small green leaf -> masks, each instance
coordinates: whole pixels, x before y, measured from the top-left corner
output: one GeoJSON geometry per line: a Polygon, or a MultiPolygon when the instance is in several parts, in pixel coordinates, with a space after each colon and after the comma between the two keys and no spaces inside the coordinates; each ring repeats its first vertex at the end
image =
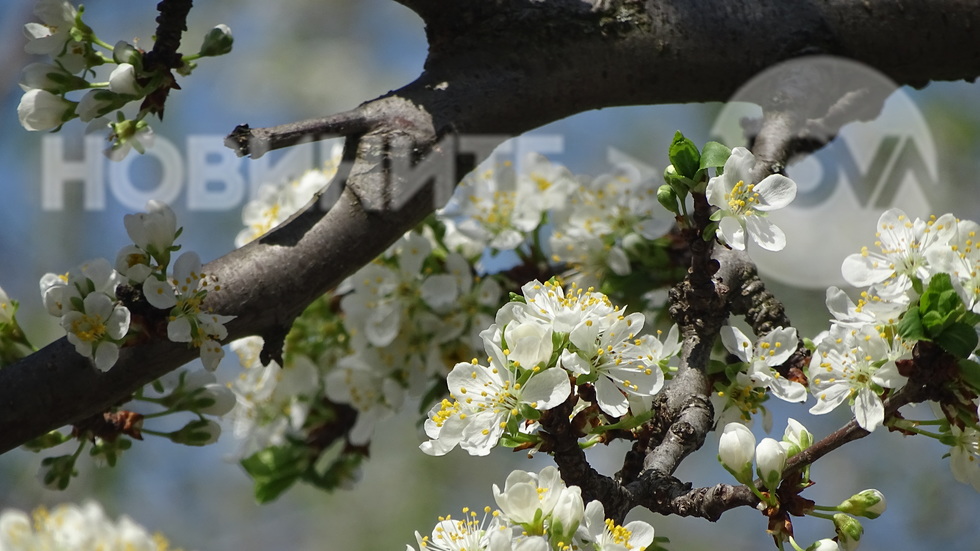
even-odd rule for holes
{"type": "Polygon", "coordinates": [[[903,340],[910,341],[930,340],[926,335],[923,326],[918,306],[908,310],[902,317],[898,325],[898,334],[903,340]]]}
{"type": "Polygon", "coordinates": [[[960,358],[965,358],[971,354],[978,346],[978,338],[974,327],[960,322],[955,322],[943,331],[940,335],[936,337],[935,342],[944,349],[954,355],[960,358]]]}
{"type": "Polygon", "coordinates": [[[669,158],[677,173],[688,178],[693,179],[699,168],[700,162],[700,154],[695,144],[678,131],[676,132],[669,150],[669,158]]]}
{"type": "Polygon", "coordinates": [[[254,489],[256,500],[260,503],[267,503],[277,498],[283,492],[296,482],[306,469],[309,462],[305,451],[299,446],[287,445],[271,447],[259,451],[240,462],[248,474],[253,478],[255,485],[254,489]]]}
{"type": "Polygon", "coordinates": [[[706,226],[704,231],[702,235],[702,239],[707,242],[715,238],[718,228],[719,224],[717,221],[713,221],[706,226]]]}
{"type": "Polygon", "coordinates": [[[961,358],[958,362],[962,379],[975,389],[975,391],[980,391],[980,364],[969,359],[961,358]]]}
{"type": "Polygon", "coordinates": [[[719,168],[724,166],[731,154],[731,149],[720,143],[709,140],[705,145],[701,153],[699,167],[703,170],[710,168],[719,168]]]}
{"type": "Polygon", "coordinates": [[[525,403],[521,403],[519,407],[519,412],[521,416],[525,419],[532,420],[536,420],[541,418],[542,412],[536,409],[530,405],[525,403]]]}
{"type": "Polygon", "coordinates": [[[944,315],[937,311],[934,310],[928,311],[921,315],[921,323],[926,332],[930,337],[934,338],[941,334],[945,328],[945,323],[949,317],[949,314],[944,315]]]}
{"type": "Polygon", "coordinates": [[[594,370],[587,374],[582,374],[576,375],[576,385],[580,385],[588,383],[593,383],[598,380],[599,375],[598,371],[594,370]]]}

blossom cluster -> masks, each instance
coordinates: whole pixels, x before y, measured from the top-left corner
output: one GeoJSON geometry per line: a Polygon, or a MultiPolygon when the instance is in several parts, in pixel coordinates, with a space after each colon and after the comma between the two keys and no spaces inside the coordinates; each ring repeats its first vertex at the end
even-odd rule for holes
{"type": "Polygon", "coordinates": [[[861,252],[847,257],[842,266],[842,274],[849,284],[865,288],[856,304],[835,286],[827,291],[827,306],[834,318],[830,330],[816,341],[816,350],[809,368],[811,391],[819,400],[810,413],[823,414],[848,400],[861,427],[872,431],[884,421],[884,408],[880,396],[888,389],[897,390],[906,384],[907,376],[898,368],[898,362],[911,357],[913,345],[920,341],[932,341],[956,356],[967,359],[976,349],[980,291],[977,278],[980,256],[975,246],[978,224],[967,220],[958,221],[950,214],[926,219],[912,219],[899,209],[890,209],[882,214],[877,222],[876,251],[864,246],[861,252]],[[934,297],[945,297],[937,302],[934,297]]]}
{"type": "Polygon", "coordinates": [[[472,455],[486,455],[504,437],[510,445],[536,442],[537,419],[546,411],[566,401],[575,389],[583,408],[588,405],[578,390],[585,386],[594,391],[594,400],[603,414],[616,420],[628,414],[636,416],[649,410],[654,396],[663,386],[669,361],[680,349],[676,325],[663,341],[652,335],[640,335],[645,322],[642,313],[625,314],[625,309],[614,306],[605,294],[572,286],[567,292],[553,280],[544,283],[534,280],[522,286],[522,295],[503,306],[496,315],[495,323],[481,333],[488,365],[476,361],[457,363],[447,377],[450,396],[431,408],[424,428],[430,440],[422,444],[421,449],[431,455],[443,455],[458,445],[472,455]]]}
{"type": "MultiPolygon", "coordinates": [[[[575,300],[604,302],[603,311],[589,309],[590,320],[569,337],[560,319],[553,334],[566,333],[566,343],[553,345],[555,356],[541,359],[542,367],[555,367],[564,350],[563,368],[543,371],[532,378],[517,372],[514,362],[534,363],[531,341],[547,320],[505,320],[498,311],[505,288],[515,285],[506,273],[477,274],[484,250],[513,251],[529,264],[551,258],[561,266],[585,268],[578,260],[551,257],[541,247],[543,229],[548,220],[603,236],[606,252],[638,238],[648,241],[667,228],[652,216],[654,197],[643,191],[645,184],[627,165],[594,180],[573,177],[565,168],[532,154],[518,171],[509,163],[480,167],[463,181],[447,209],[392,245],[386,252],[348,278],[339,288],[318,301],[297,320],[285,344],[282,364],[260,362],[261,340],[254,338],[234,344],[245,370],[232,385],[239,402],[234,411],[236,434],[245,441],[240,452],[247,471],[253,461],[258,469],[275,457],[303,454],[293,448],[312,432],[322,432],[324,420],[338,416],[338,404],[352,408],[358,414],[343,437],[353,446],[367,445],[376,424],[396,413],[407,396],[416,396],[439,409],[448,367],[487,351],[490,386],[513,391],[541,408],[564,401],[571,393],[570,376],[594,389],[597,410],[611,419],[644,412],[653,394],[663,385],[663,371],[677,348],[675,332],[665,345],[655,337],[638,335],[644,324],[641,314],[623,315],[604,295],[579,288],[575,300]],[[614,225],[597,227],[606,214],[616,217],[614,225]],[[537,391],[553,393],[537,400],[537,391]]],[[[339,146],[326,166],[275,186],[265,185],[243,211],[244,229],[235,241],[239,247],[273,229],[327,188],[339,163],[339,146]]],[[[465,448],[486,453],[501,437],[500,421],[484,445],[475,444],[476,436],[465,439],[465,448]]],[[[603,269],[595,266],[587,280],[594,281],[603,269]]],[[[513,429],[508,438],[525,438],[513,429]]],[[[496,415],[489,410],[478,418],[496,415]]]]}
{"type": "MultiPolygon", "coordinates": [[[[454,519],[450,516],[441,517],[430,535],[424,536],[416,532],[418,551],[619,551],[629,550],[642,551],[654,543],[654,528],[644,521],[634,521],[622,526],[605,517],[603,504],[597,500],[584,505],[579,486],[565,486],[555,467],[545,467],[539,474],[516,470],[508,476],[503,490],[494,484],[493,491],[498,510],[485,507],[483,517],[475,511],[464,507],[462,519],[454,519]]],[[[416,551],[410,546],[406,546],[406,551],[416,551]]]]}
{"type": "Polygon", "coordinates": [[[654,185],[633,166],[623,163],[615,166],[612,172],[593,177],[572,174],[568,169],[537,154],[530,154],[521,160],[520,171],[510,162],[486,162],[464,178],[447,206],[437,214],[446,227],[445,244],[465,256],[479,258],[484,249],[489,248],[492,252],[513,251],[524,261],[547,263],[554,268],[568,270],[567,280],[583,287],[597,286],[610,275],[623,276],[631,274],[635,263],[647,260],[643,248],[662,236],[673,226],[673,218],[657,204],[654,185]]]}
{"type": "MultiPolygon", "coordinates": [[[[476,277],[471,265],[474,260],[449,247],[444,227],[435,222],[404,235],[383,254],[348,278],[339,288],[315,302],[294,323],[285,344],[282,365],[275,361],[264,364],[259,360],[263,343],[257,336],[234,343],[244,370],[232,385],[239,402],[233,413],[236,435],[244,441],[240,453],[246,467],[263,455],[285,456],[292,452],[302,455],[296,444],[335,419],[341,406],[353,409],[357,414],[351,425],[339,432],[355,451],[369,442],[376,424],[398,412],[406,396],[431,395],[445,377],[446,365],[474,354],[481,330],[491,323],[503,292],[497,277],[476,277]]],[[[246,206],[242,215],[246,226],[235,242],[240,245],[262,236],[300,209],[329,184],[340,161],[338,146],[333,159],[324,167],[278,185],[263,186],[257,198],[246,206]]],[[[345,461],[353,455],[332,464],[349,474],[345,461]]]]}
{"type": "Polygon", "coordinates": [[[39,508],[30,515],[17,509],[6,509],[0,512],[0,549],[7,551],[31,551],[65,549],[127,549],[151,551],[164,551],[173,550],[164,536],[158,533],[152,534],[124,514],[117,521],[109,518],[98,503],[90,501],[81,505],[61,504],[52,509],[39,508]]]}
{"type": "Polygon", "coordinates": [[[204,309],[203,302],[210,288],[216,291],[220,289],[215,279],[202,272],[200,259],[196,253],[186,251],[175,261],[172,277],[167,275],[171,254],[180,248],[173,243],[182,230],[176,227],[176,217],[170,206],[156,201],[149,201],[146,212],[124,217],[125,229],[134,243],[119,250],[114,267],[104,258],[92,260],[65,275],[49,273],[42,277],[40,285],[44,305],[50,314],[59,318],[69,340],[80,354],[93,360],[94,365],[102,371],[108,371],[117,361],[120,347],[131,332],[147,331],[148,327],[133,325],[133,314],[117,294],[121,285],[140,289],[148,304],[157,309],[167,311],[167,335],[172,342],[185,342],[200,350],[202,363],[210,370],[214,370],[224,353],[219,342],[228,335],[224,325],[234,317],[214,314],[204,309]]]}
{"type": "MultiPolygon", "coordinates": [[[[111,130],[106,156],[119,161],[133,148],[142,153],[153,141],[152,130],[144,119],[149,113],[162,113],[163,105],[147,97],[164,87],[175,88],[172,75],[167,67],[144,67],[144,52],[124,40],[111,45],[98,38],[91,27],[83,22],[84,7],[76,7],[67,0],[38,0],[34,12],[40,21],[25,24],[24,30],[28,40],[24,50],[29,54],[50,56],[50,61],[32,63],[25,68],[20,85],[25,92],[18,107],[18,114],[22,127],[32,131],[58,129],[66,122],[77,118],[94,128],[108,126],[111,130]],[[97,69],[105,65],[114,66],[105,82],[92,81],[97,69]],[[141,101],[138,114],[131,118],[124,115],[123,108],[141,101]],[[76,102],[66,96],[85,90],[85,94],[76,102]],[[102,118],[114,112],[115,122],[102,118]]],[[[230,51],[232,42],[230,31],[225,25],[219,25],[207,33],[199,53],[183,57],[179,73],[188,74],[198,58],[225,54],[230,51]]]]}

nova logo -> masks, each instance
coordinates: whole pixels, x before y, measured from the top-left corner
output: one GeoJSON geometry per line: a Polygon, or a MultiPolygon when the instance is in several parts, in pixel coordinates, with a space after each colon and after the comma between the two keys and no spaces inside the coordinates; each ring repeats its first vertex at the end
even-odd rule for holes
{"type": "Polygon", "coordinates": [[[817,90],[815,103],[826,105],[838,101],[839,90],[854,90],[848,109],[866,113],[872,122],[852,122],[843,126],[835,139],[816,152],[792,160],[785,172],[798,183],[798,197],[788,208],[772,213],[772,220],[786,232],[788,247],[776,254],[749,245],[750,253],[764,276],[797,287],[817,289],[831,285],[846,286],[839,272],[843,258],[875,240],[875,222],[883,211],[896,206],[915,218],[933,214],[928,193],[939,183],[937,154],[930,130],[919,110],[907,95],[880,73],[852,61],[827,57],[814,57],[794,60],[768,70],[754,78],[735,94],[719,115],[712,130],[713,138],[732,146],[747,143],[742,128],[744,120],[761,117],[761,110],[757,105],[746,103],[778,93],[780,83],[794,73],[811,70],[832,77],[825,90],[817,90]]]}

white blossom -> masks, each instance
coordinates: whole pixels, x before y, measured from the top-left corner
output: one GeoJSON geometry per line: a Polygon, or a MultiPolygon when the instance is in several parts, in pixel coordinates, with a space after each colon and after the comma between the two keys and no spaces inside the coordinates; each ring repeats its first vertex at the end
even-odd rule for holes
{"type": "Polygon", "coordinates": [[[786,243],[783,231],[766,219],[767,212],[787,206],[795,198],[797,191],[796,183],[784,176],[776,174],[769,175],[757,184],[751,182],[755,158],[746,148],[735,147],[725,164],[723,174],[710,179],[707,185],[706,194],[708,202],[720,209],[712,219],[720,218],[717,235],[734,249],[745,250],[746,233],[762,248],[773,251],[783,250],[786,243]]]}
{"type": "Polygon", "coordinates": [[[147,551],[166,551],[169,547],[167,540],[159,534],[152,534],[125,515],[114,521],[107,516],[99,504],[90,501],[81,505],[61,504],[50,510],[39,508],[33,515],[33,523],[27,514],[15,509],[6,509],[0,512],[0,549],[7,551],[73,550],[92,549],[147,551]]]}
{"type": "Polygon", "coordinates": [[[103,371],[108,371],[117,361],[119,353],[118,342],[127,334],[130,323],[130,313],[128,309],[114,301],[103,293],[94,292],[87,295],[83,300],[84,309],[80,311],[74,310],[65,313],[61,320],[61,325],[67,332],[67,337],[80,355],[93,359],[96,367],[103,371]]]}
{"type": "Polygon", "coordinates": [[[800,402],[805,401],[807,394],[806,388],[799,382],[791,381],[782,376],[776,368],[788,360],[798,347],[796,328],[786,328],[778,327],[768,333],[753,346],[752,341],[737,328],[732,326],[726,326],[721,329],[722,340],[728,350],[749,364],[747,376],[754,386],[769,388],[777,398],[790,402],[800,402]]]}
{"type": "Polygon", "coordinates": [[[831,411],[846,400],[850,403],[858,423],[865,430],[872,431],[884,421],[884,409],[880,396],[883,388],[897,389],[905,384],[906,378],[899,373],[895,362],[904,352],[900,346],[892,346],[874,327],[866,326],[860,329],[851,329],[835,326],[827,337],[821,340],[811,360],[809,368],[811,391],[819,400],[809,412],[818,415],[831,411]]]}
{"type": "Polygon", "coordinates": [[[955,218],[950,214],[927,220],[916,219],[912,220],[900,209],[895,208],[885,211],[878,219],[875,246],[880,250],[876,253],[863,246],[861,253],[849,255],[842,264],[842,275],[848,283],[860,287],[874,285],[885,298],[897,297],[912,288],[912,278],[917,278],[925,284],[930,276],[928,259],[936,248],[947,248],[947,243],[957,229],[955,218]]]}
{"type": "Polygon", "coordinates": [[[641,550],[653,543],[655,531],[653,527],[644,521],[633,521],[623,525],[618,525],[611,519],[606,519],[601,501],[596,500],[589,503],[586,507],[583,526],[581,525],[576,535],[580,548],[591,548],[597,551],[618,551],[641,550]]]}

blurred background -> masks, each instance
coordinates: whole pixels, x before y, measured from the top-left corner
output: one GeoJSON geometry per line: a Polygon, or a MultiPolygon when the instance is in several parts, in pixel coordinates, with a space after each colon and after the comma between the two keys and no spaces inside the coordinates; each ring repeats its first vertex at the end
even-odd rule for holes
{"type": "MultiPolygon", "coordinates": [[[[116,469],[95,469],[82,460],[82,473],[65,492],[45,491],[35,477],[41,457],[19,449],[0,456],[0,506],[24,509],[95,497],[113,517],[126,513],[151,531],[162,530],[176,547],[202,550],[380,550],[415,545],[414,530],[428,534],[438,516],[492,504],[491,484],[501,485],[512,468],[538,471],[550,461],[497,450],[490,457],[474,458],[457,451],[444,458],[429,458],[416,449],[421,438],[413,415],[388,420],[376,435],[362,479],[352,489],[331,495],[304,487],[293,488],[272,505],[256,505],[249,478],[228,457],[237,447],[228,431],[217,444],[203,449],[181,447],[152,438],[135,444],[116,469]]],[[[236,125],[268,126],[342,111],[410,82],[420,71],[427,51],[421,20],[391,0],[281,0],[211,0],[191,10],[185,50],[196,48],[206,31],[220,22],[230,26],[236,39],[231,55],[206,60],[168,101],[165,121],[152,123],[159,140],[170,143],[181,161],[172,205],[184,230],[179,242],[208,261],[231,251],[246,199],[206,211],[191,204],[185,184],[191,166],[189,138],[216,144],[236,125]]],[[[977,173],[980,168],[980,84],[935,83],[922,90],[902,89],[891,97],[882,122],[849,126],[835,147],[789,169],[800,186],[801,204],[783,215],[791,247],[779,259],[760,254],[758,261],[798,327],[811,336],[828,325],[823,290],[838,277],[841,259],[873,241],[874,220],[888,207],[899,206],[915,217],[952,212],[961,218],[980,219],[977,173]],[[885,164],[872,167],[877,154],[885,164]]],[[[104,203],[94,210],[83,207],[87,192],[80,184],[64,184],[64,207],[47,209],[42,199],[42,141],[48,134],[23,131],[17,120],[20,70],[34,59],[23,53],[23,24],[33,19],[31,0],[6,0],[0,8],[0,190],[0,286],[21,303],[20,322],[39,347],[60,336],[57,321],[42,310],[37,281],[46,272],[63,272],[91,257],[111,257],[128,241],[121,217],[142,207],[103,182],[104,203]]],[[[890,510],[880,519],[865,522],[867,550],[934,548],[966,551],[976,549],[980,528],[975,520],[980,495],[953,480],[943,447],[932,441],[878,432],[817,463],[811,475],[818,483],[804,495],[830,506],[865,488],[876,487],[887,495],[890,510]]],[[[675,129],[699,143],[723,137],[729,146],[742,145],[730,126],[739,117],[718,103],[606,109],[576,116],[533,131],[515,149],[537,149],[576,172],[596,175],[610,168],[610,159],[630,158],[660,173],[675,129]]],[[[764,518],[752,510],[733,510],[716,523],[635,513],[672,541],[670,549],[767,549],[764,518]]],[[[85,20],[108,43],[123,39],[149,48],[154,28],[155,2],[87,1],[85,20]]],[[[699,487],[732,480],[715,461],[716,437],[685,463],[677,475],[699,487]]],[[[803,421],[819,439],[847,420],[844,408],[822,418],[808,418],[805,407],[775,406],[774,434],[778,439],[789,415],[803,421]]],[[[166,169],[151,155],[132,160],[127,169],[135,190],[152,196],[166,169]]],[[[82,158],[84,125],[75,121],[59,132],[65,160],[82,158]]],[[[802,520],[795,526],[801,544],[834,535],[829,522],[802,520]]],[[[597,469],[610,475],[618,469],[624,447],[590,450],[597,469]]],[[[266,173],[252,161],[234,159],[228,166],[252,189],[266,173]]],[[[227,379],[235,375],[235,356],[230,354],[218,372],[227,379]]]]}

